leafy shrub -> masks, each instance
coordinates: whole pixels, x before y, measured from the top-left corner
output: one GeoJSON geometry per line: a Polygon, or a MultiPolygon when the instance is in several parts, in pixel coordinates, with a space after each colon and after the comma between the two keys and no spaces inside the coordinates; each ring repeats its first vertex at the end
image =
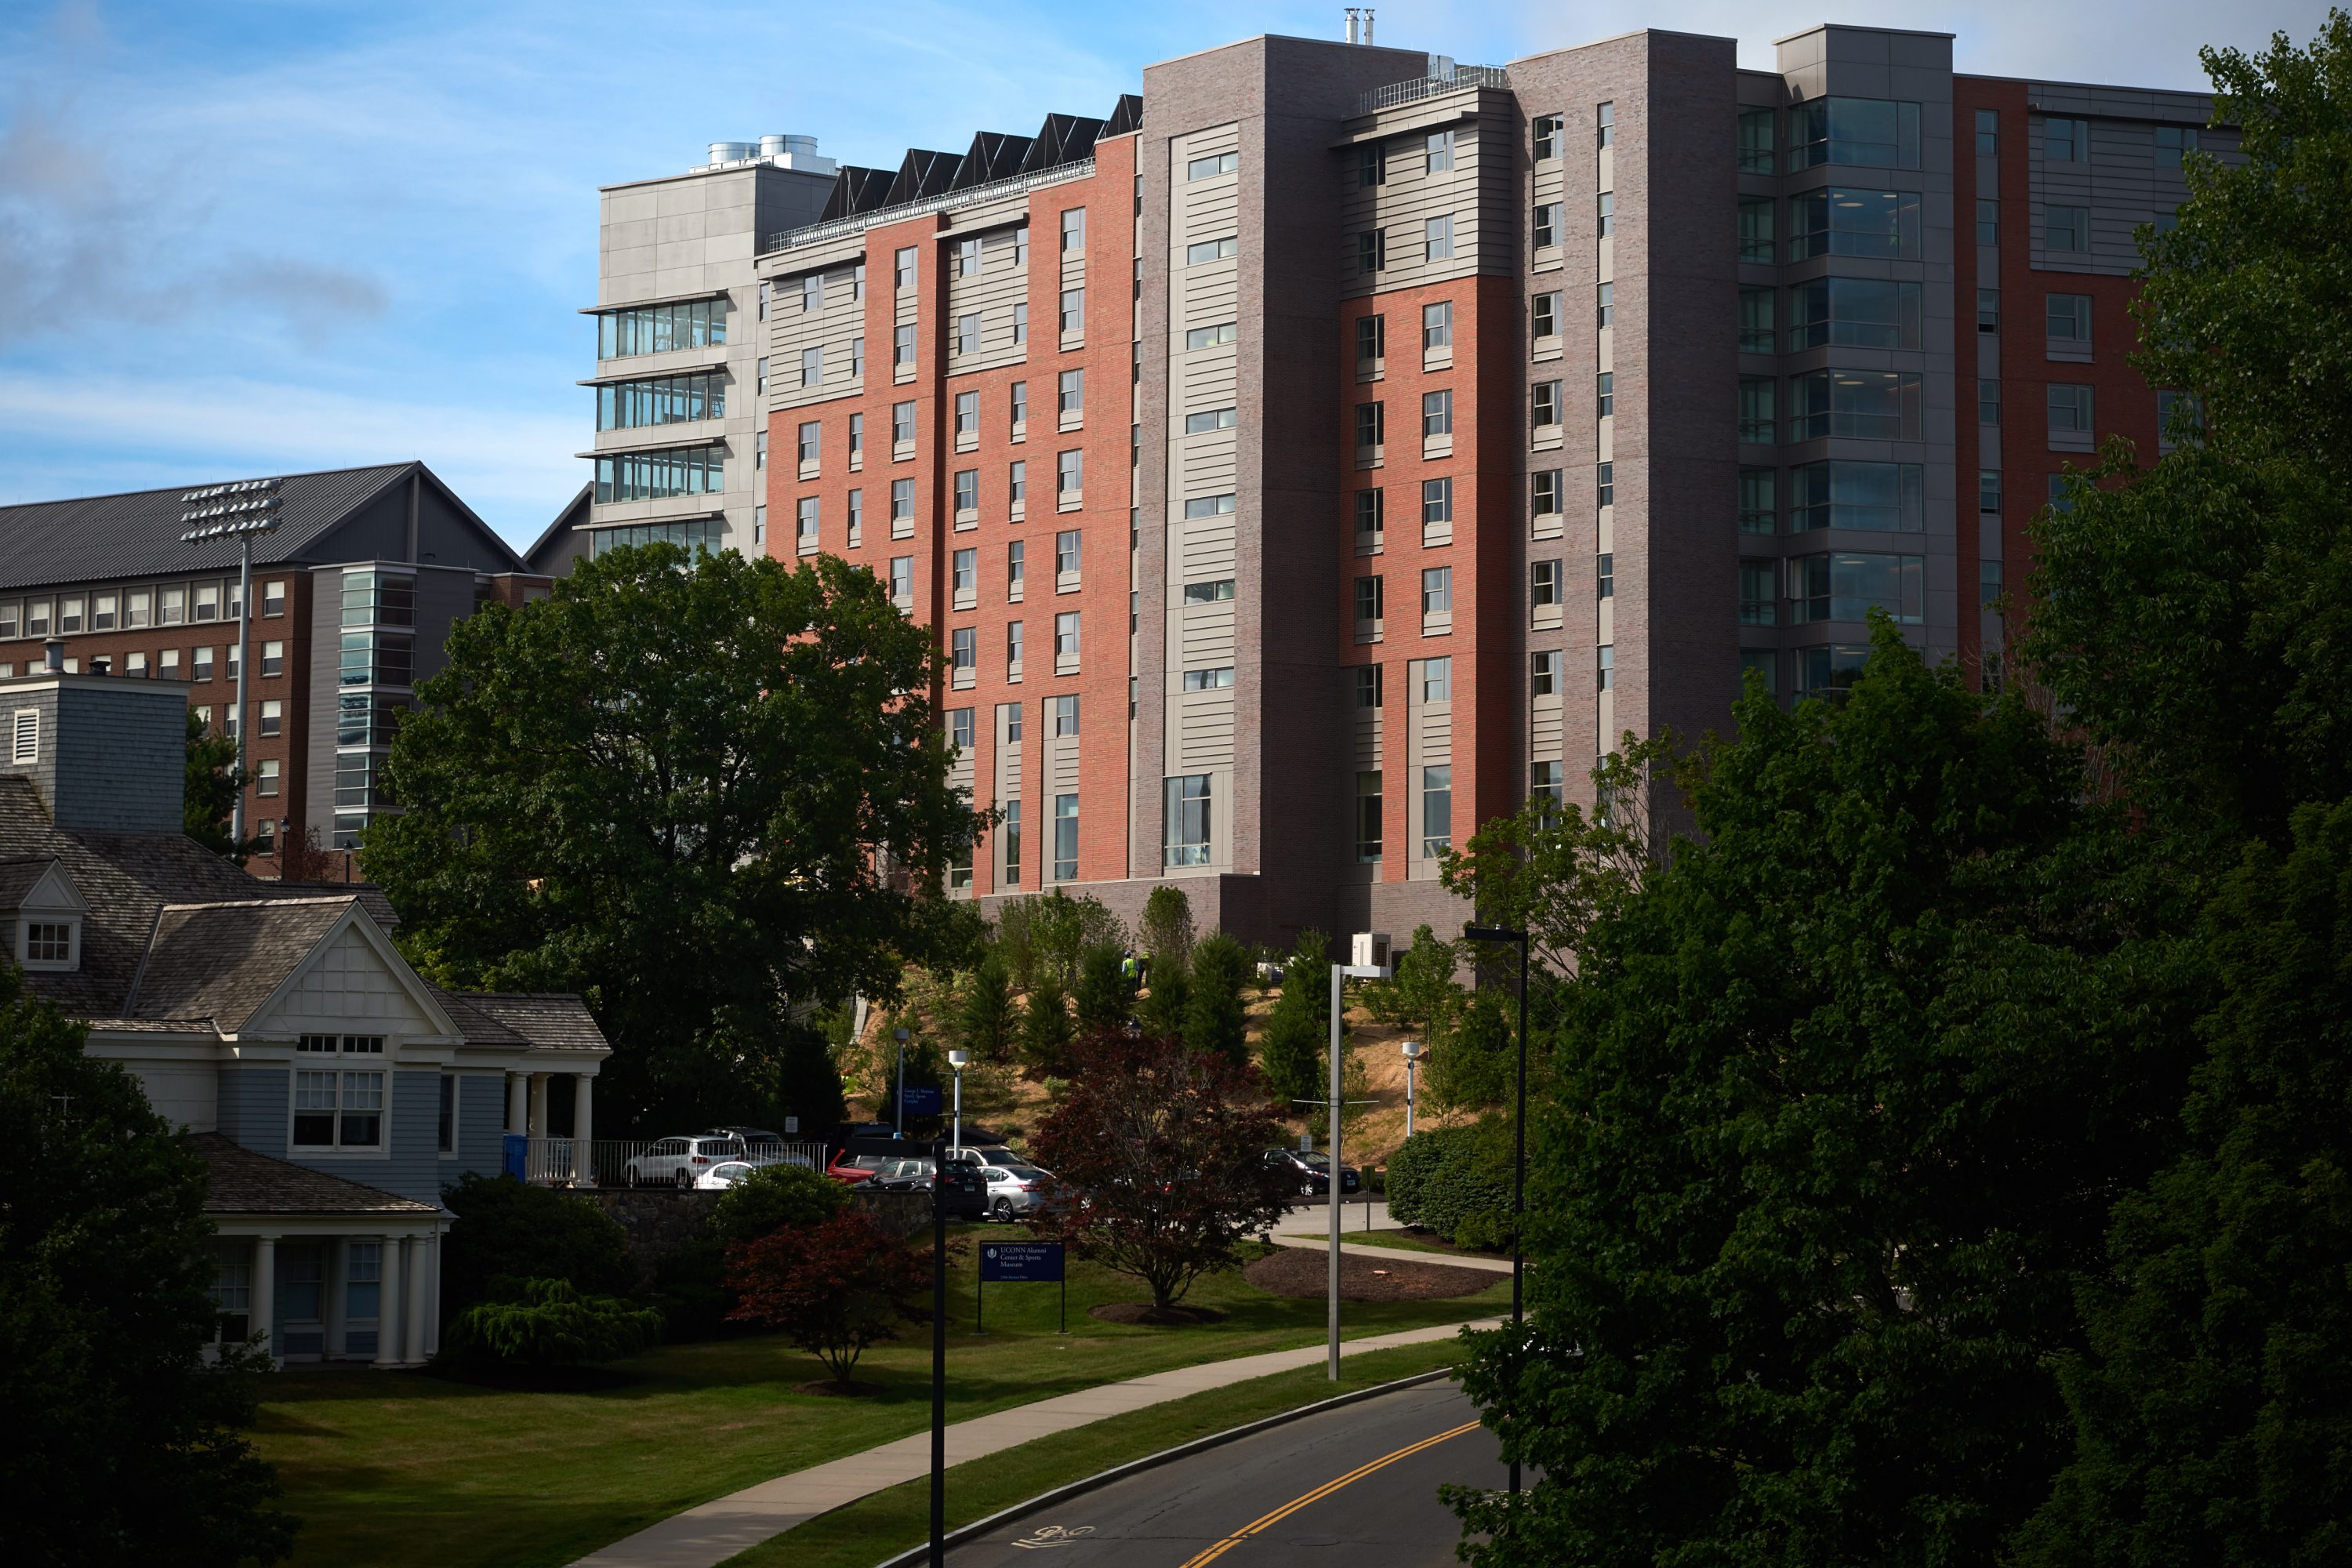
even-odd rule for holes
{"type": "Polygon", "coordinates": [[[1442,1039],[1433,1040],[1423,1069],[1423,1086],[1433,1106],[1444,1110],[1473,1110],[1502,1104],[1512,1094],[1516,1063],[1511,1012],[1502,991],[1491,989],[1471,993],[1454,1026],[1442,1039]]]}
{"type": "Polygon", "coordinates": [[[663,1316],[656,1310],[607,1296],[584,1296],[565,1280],[536,1278],[517,1281],[502,1279],[496,1291],[502,1299],[487,1300],[467,1310],[451,1323],[444,1340],[445,1353],[463,1361],[495,1361],[517,1366],[572,1366],[621,1359],[659,1342],[663,1316]]]}
{"type": "Polygon", "coordinates": [[[866,1346],[897,1336],[901,1322],[926,1320],[931,1280],[929,1257],[899,1244],[862,1211],[849,1208],[815,1226],[779,1230],[730,1249],[727,1282],[742,1299],[730,1318],[778,1329],[801,1349],[822,1359],[844,1386],[866,1346]]]}
{"type": "Polygon", "coordinates": [[[1402,1223],[1423,1226],[1460,1246],[1490,1248],[1507,1244],[1510,1236],[1514,1152],[1509,1119],[1497,1115],[1486,1117],[1472,1125],[1418,1131],[1391,1156],[1384,1177],[1391,1215],[1402,1223]]]}
{"type": "Polygon", "coordinates": [[[722,1193],[715,1202],[706,1223],[709,1233],[723,1244],[748,1242],[782,1227],[816,1226],[838,1214],[847,1202],[847,1188],[817,1170],[782,1163],[760,1167],[746,1180],[722,1193]]]}
{"type": "Polygon", "coordinates": [[[443,1310],[451,1317],[491,1298],[490,1281],[499,1276],[562,1280],[585,1294],[625,1294],[635,1289],[640,1275],[619,1224],[585,1199],[520,1183],[510,1176],[470,1173],[443,1191],[444,1205],[458,1216],[447,1234],[443,1258],[443,1310]]]}

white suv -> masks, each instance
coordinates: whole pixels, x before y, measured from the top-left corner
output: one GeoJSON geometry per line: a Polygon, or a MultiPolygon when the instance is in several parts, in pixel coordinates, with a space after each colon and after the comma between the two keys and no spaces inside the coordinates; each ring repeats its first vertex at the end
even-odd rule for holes
{"type": "Polygon", "coordinates": [[[729,1135],[663,1138],[625,1163],[625,1180],[629,1186],[672,1185],[691,1188],[701,1174],[722,1161],[741,1161],[747,1156],[743,1142],[729,1135]]]}

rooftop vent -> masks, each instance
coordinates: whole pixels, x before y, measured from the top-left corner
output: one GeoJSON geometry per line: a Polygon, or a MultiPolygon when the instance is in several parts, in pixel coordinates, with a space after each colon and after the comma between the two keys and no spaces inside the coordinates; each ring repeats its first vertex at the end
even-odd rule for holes
{"type": "Polygon", "coordinates": [[[715,169],[756,163],[825,174],[836,173],[835,161],[816,154],[817,140],[813,136],[791,134],[767,134],[755,142],[715,142],[708,144],[708,162],[697,168],[715,169]]]}
{"type": "Polygon", "coordinates": [[[1374,8],[1370,7],[1346,6],[1346,41],[1351,45],[1371,46],[1373,42],[1374,8]]]}

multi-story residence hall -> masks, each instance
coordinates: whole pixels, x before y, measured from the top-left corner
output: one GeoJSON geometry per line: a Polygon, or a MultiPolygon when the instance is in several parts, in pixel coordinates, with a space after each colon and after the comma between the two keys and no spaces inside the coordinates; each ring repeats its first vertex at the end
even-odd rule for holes
{"type": "MultiPolygon", "coordinates": [[[[415,685],[440,668],[449,628],[491,597],[513,604],[546,593],[549,578],[527,574],[522,561],[423,463],[410,462],[0,508],[0,680],[41,671],[49,644],[58,643],[61,672],[175,681],[198,716],[224,733],[236,731],[241,552],[234,537],[188,541],[183,536],[227,513],[275,521],[274,529],[252,537],[253,601],[247,630],[253,667],[247,686],[247,827],[267,848],[255,869],[277,876],[281,834],[301,845],[348,850],[371,816],[387,806],[377,782],[399,714],[413,704],[415,685]]],[[[342,856],[297,872],[343,874],[342,856]]]]}
{"type": "MultiPolygon", "coordinates": [[[[981,132],[962,153],[912,150],[896,171],[844,167],[753,243],[756,286],[705,280],[695,298],[729,304],[730,419],[748,391],[764,411],[765,455],[730,436],[728,497],[747,458],[763,479],[765,549],[866,563],[940,638],[952,668],[941,696],[964,783],[1005,822],[955,880],[977,897],[1081,884],[1131,910],[1153,881],[1183,878],[1200,914],[1252,937],[1458,920],[1435,880],[1438,852],[1535,795],[1588,798],[1588,772],[1622,732],[1724,731],[1744,670],[1786,699],[1849,682],[1864,657],[1867,609],[1884,606],[1926,652],[1997,682],[2003,629],[1990,603],[2021,574],[2022,530],[2063,468],[2116,431],[2155,447],[2160,399],[2124,367],[2135,226],[2170,221],[2190,148],[2230,153],[2200,95],[1954,75],[1950,36],[1825,26],[1780,41],[1774,71],[1739,69],[1733,40],[1645,31],[1486,68],[1404,49],[1265,37],[1154,65],[1105,121],[1055,114],[1034,138],[981,132]]],[[[684,494],[638,505],[709,511],[684,494]]]]}

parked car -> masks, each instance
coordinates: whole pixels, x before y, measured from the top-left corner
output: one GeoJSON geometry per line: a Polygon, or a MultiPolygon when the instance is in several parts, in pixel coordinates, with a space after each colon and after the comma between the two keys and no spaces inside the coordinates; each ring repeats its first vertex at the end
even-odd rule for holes
{"type": "MultiPolygon", "coordinates": [[[[988,1211],[988,1192],[979,1168],[950,1163],[947,1173],[948,1194],[945,1206],[950,1218],[981,1219],[988,1211]]],[[[929,1193],[935,1188],[934,1167],[928,1158],[902,1157],[887,1163],[866,1184],[871,1190],[929,1193]]]]}
{"type": "Polygon", "coordinates": [[[627,1185],[674,1185],[683,1188],[693,1186],[698,1177],[711,1166],[725,1161],[743,1161],[748,1153],[741,1141],[725,1133],[661,1138],[639,1154],[627,1160],[623,1172],[627,1185]]]}
{"type": "Polygon", "coordinates": [[[985,1184],[989,1214],[1002,1224],[1042,1206],[1045,1201],[1042,1186],[1047,1173],[1036,1167],[1021,1164],[981,1166],[979,1174],[985,1184]]]}
{"type": "Polygon", "coordinates": [[[835,1158],[825,1168],[826,1175],[853,1185],[861,1184],[873,1179],[886,1164],[891,1163],[896,1157],[879,1153],[853,1153],[845,1152],[835,1158]]]}
{"type": "Polygon", "coordinates": [[[977,1166],[1024,1164],[1028,1163],[1009,1147],[1003,1144],[962,1146],[950,1150],[948,1155],[949,1163],[977,1166]]]}
{"type": "Polygon", "coordinates": [[[749,1178],[760,1163],[746,1160],[729,1160],[711,1166],[694,1179],[693,1185],[699,1190],[724,1190],[739,1184],[749,1178]]]}
{"type": "MultiPolygon", "coordinates": [[[[1265,1151],[1263,1159],[1266,1166],[1280,1172],[1295,1182],[1300,1194],[1311,1196],[1328,1194],[1329,1184],[1329,1159],[1321,1152],[1276,1148],[1265,1151]]],[[[1341,1164],[1340,1169],[1341,1192],[1343,1195],[1360,1191],[1361,1176],[1355,1167],[1341,1164]]]]}

